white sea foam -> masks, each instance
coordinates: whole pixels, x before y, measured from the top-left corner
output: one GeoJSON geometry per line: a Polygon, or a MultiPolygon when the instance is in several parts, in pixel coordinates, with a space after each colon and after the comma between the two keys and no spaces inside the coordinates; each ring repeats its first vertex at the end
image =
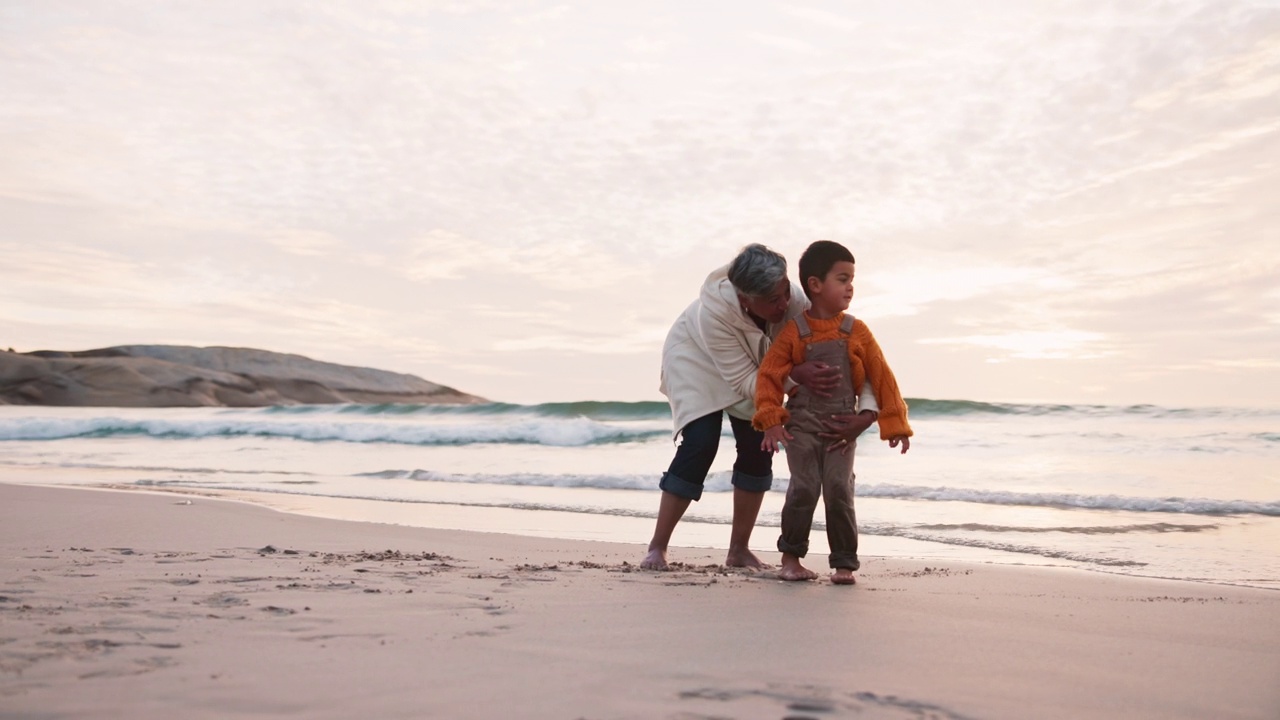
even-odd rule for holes
{"type": "MultiPolygon", "coordinates": [[[[1222,515],[1249,514],[1280,516],[1280,502],[1263,502],[1198,498],[1127,497],[1114,495],[1087,495],[1063,493],[1034,493],[981,490],[962,488],[869,484],[858,485],[857,496],[867,498],[965,502],[981,504],[1170,513],[1217,516],[1222,515]]],[[[501,485],[642,490],[654,488],[655,473],[635,474],[568,474],[564,473],[464,474],[424,470],[390,470],[365,474],[371,477],[403,479],[422,481],[501,485]]],[[[703,487],[706,492],[732,492],[732,472],[710,473],[703,487]]],[[[775,480],[773,491],[785,493],[788,480],[784,477],[775,480]]]]}
{"type": "Polygon", "coordinates": [[[867,484],[859,486],[857,493],[861,497],[867,497],[941,501],[954,501],[998,505],[1012,505],[1148,512],[1180,513],[1206,515],[1253,514],[1280,516],[1280,501],[1268,502],[1170,497],[1129,497],[1114,495],[1089,495],[1069,493],[1031,493],[957,488],[867,484]]]}
{"type": "Polygon", "coordinates": [[[51,440],[138,435],[164,439],[187,439],[248,436],[286,438],[316,442],[389,443],[420,445],[453,445],[478,443],[537,444],[553,446],[579,446],[600,443],[640,440],[669,432],[662,424],[652,421],[626,424],[602,422],[584,418],[517,418],[489,420],[482,417],[466,422],[388,422],[357,420],[343,421],[337,417],[296,420],[233,417],[204,419],[162,418],[155,419],[103,416],[84,418],[0,418],[0,441],[51,440]]]}

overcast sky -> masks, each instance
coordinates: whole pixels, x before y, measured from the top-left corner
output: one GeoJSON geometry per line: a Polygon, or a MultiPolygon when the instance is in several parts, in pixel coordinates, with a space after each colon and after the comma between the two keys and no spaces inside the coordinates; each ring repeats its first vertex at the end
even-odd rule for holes
{"type": "Polygon", "coordinates": [[[7,0],[0,3],[0,345],[22,351],[155,343],[255,347],[413,374],[493,399],[512,402],[656,399],[662,338],[707,275],[749,242],[763,242],[795,260],[812,239],[834,239],[851,247],[859,266],[853,312],[869,323],[909,397],[1174,405],[1280,405],[1280,2],[1255,0],[868,2],[604,2],[330,1],[7,0]]]}

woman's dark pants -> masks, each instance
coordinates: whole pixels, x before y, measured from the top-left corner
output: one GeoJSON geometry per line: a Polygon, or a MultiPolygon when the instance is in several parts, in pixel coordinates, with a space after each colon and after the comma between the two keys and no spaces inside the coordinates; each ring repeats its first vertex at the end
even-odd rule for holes
{"type": "MultiPolygon", "coordinates": [[[[724,411],[717,411],[691,421],[681,431],[681,441],[667,472],[663,474],[659,487],[663,490],[679,497],[697,501],[701,497],[705,479],[716,456],[720,441],[724,411]]],[[[763,433],[752,429],[750,421],[729,416],[731,427],[736,443],[737,457],[733,467],[732,486],[751,492],[767,492],[772,486],[772,454],[761,449],[763,433]]]]}

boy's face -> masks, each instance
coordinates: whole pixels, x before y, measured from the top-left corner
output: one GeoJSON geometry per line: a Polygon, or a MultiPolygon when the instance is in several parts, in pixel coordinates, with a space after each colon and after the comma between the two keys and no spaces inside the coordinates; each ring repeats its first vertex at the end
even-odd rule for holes
{"type": "Polygon", "coordinates": [[[830,312],[843,311],[847,309],[853,296],[853,282],[855,271],[854,263],[846,261],[838,261],[831,268],[820,283],[816,277],[809,277],[808,286],[811,302],[814,306],[830,312]]]}
{"type": "Polygon", "coordinates": [[[753,297],[739,293],[738,297],[742,306],[755,316],[773,324],[779,323],[784,319],[791,300],[791,288],[790,281],[783,278],[769,294],[761,297],[753,297]]]}

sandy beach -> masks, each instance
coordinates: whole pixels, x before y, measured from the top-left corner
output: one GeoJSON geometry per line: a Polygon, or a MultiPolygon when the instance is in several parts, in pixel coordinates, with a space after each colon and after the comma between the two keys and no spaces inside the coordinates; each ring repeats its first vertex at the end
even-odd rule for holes
{"type": "Polygon", "coordinates": [[[672,572],[639,571],[640,546],[424,529],[313,518],[203,496],[0,485],[0,717],[615,718],[1274,718],[1280,715],[1280,593],[1261,589],[1126,577],[1072,570],[866,558],[858,587],[782,583],[771,575],[723,568],[718,551],[678,549],[672,572]]]}

